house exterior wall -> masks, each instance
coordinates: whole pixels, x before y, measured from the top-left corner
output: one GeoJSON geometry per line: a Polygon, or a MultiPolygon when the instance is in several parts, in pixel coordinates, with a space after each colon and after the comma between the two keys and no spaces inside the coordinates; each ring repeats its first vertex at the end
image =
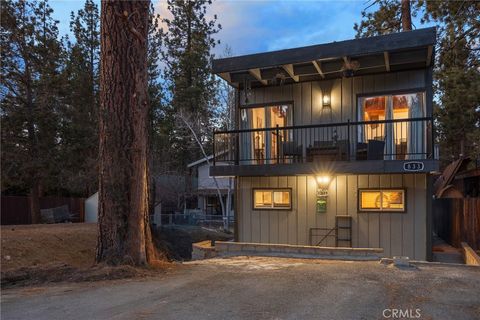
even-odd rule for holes
{"type": "MultiPolygon", "coordinates": [[[[209,166],[206,162],[205,164],[198,166],[198,179],[197,190],[217,190],[214,179],[209,174],[209,166]]],[[[220,189],[225,190],[230,188],[229,183],[229,178],[223,177],[217,177],[216,179],[220,189]]],[[[233,181],[231,187],[233,190],[233,181]]]]}
{"type": "MultiPolygon", "coordinates": [[[[383,248],[385,257],[401,256],[408,256],[412,259],[427,260],[427,189],[427,174],[344,175],[338,173],[332,180],[329,186],[329,193],[327,201],[327,213],[316,213],[316,198],[317,184],[313,175],[261,177],[238,177],[237,201],[238,241],[243,242],[309,245],[309,228],[334,228],[336,215],[348,215],[352,217],[352,246],[366,248],[383,248]],[[358,188],[406,188],[406,212],[400,213],[358,212],[358,188]],[[292,210],[253,210],[252,188],[292,188],[292,210]]],[[[335,246],[335,240],[331,236],[323,246],[335,246]]]]}
{"type": "MultiPolygon", "coordinates": [[[[431,207],[429,201],[428,174],[347,174],[343,172],[332,172],[334,178],[329,186],[327,213],[316,213],[316,196],[317,186],[314,175],[295,174],[291,176],[237,176],[236,210],[237,214],[237,240],[243,242],[309,245],[309,228],[334,228],[336,215],[348,215],[352,217],[352,246],[366,248],[383,248],[385,257],[404,255],[416,260],[425,260],[429,258],[429,214],[431,207]],[[358,188],[406,188],[406,212],[400,213],[358,212],[358,188]],[[292,188],[292,210],[253,210],[252,188],[292,188]]],[[[426,117],[432,116],[431,70],[427,68],[405,71],[310,82],[302,82],[280,86],[252,88],[248,98],[250,104],[260,105],[278,102],[293,102],[293,126],[357,121],[357,101],[359,96],[370,94],[399,93],[417,90],[426,92],[426,117]],[[329,108],[322,108],[322,92],[326,90],[330,91],[331,103],[329,108]]],[[[328,246],[335,246],[335,237],[330,237],[321,245],[328,246]]],[[[244,105],[244,93],[240,92],[240,106],[244,105]]],[[[240,111],[237,120],[240,125],[240,111]]],[[[351,132],[352,139],[357,132],[351,132]]]]}
{"type": "MultiPolygon", "coordinates": [[[[381,74],[358,76],[346,78],[290,84],[280,86],[253,88],[249,97],[249,104],[256,104],[293,101],[294,106],[293,125],[302,125],[319,124],[336,122],[357,121],[357,95],[417,89],[423,88],[427,93],[426,106],[427,116],[431,116],[431,97],[426,84],[430,83],[428,69],[417,69],[408,71],[392,72],[381,74]],[[325,111],[322,107],[322,90],[329,90],[331,97],[331,109],[325,111]]],[[[244,106],[244,93],[240,92],[240,104],[244,106]]]]}

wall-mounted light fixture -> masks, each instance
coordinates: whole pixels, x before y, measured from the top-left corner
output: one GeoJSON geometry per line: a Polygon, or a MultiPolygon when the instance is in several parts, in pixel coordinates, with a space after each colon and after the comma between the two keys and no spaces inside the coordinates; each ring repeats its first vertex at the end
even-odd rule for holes
{"type": "Polygon", "coordinates": [[[316,177],[317,185],[322,188],[328,188],[329,185],[331,181],[331,177],[328,175],[321,175],[316,177]]]}
{"type": "Polygon", "coordinates": [[[331,105],[331,101],[330,92],[323,92],[322,103],[324,108],[325,107],[329,107],[331,105]]]}

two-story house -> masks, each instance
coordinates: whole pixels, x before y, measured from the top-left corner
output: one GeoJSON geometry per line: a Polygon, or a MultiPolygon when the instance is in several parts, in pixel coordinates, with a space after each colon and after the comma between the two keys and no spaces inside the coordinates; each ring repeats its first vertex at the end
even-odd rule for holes
{"type": "Polygon", "coordinates": [[[211,176],[236,176],[236,240],[242,242],[370,248],[383,248],[385,256],[408,256],[412,259],[428,260],[431,252],[431,172],[438,170],[438,161],[434,159],[432,105],[432,75],[436,36],[434,27],[394,34],[214,60],[212,71],[237,89],[236,130],[214,133],[214,162],[210,169],[211,176]]]}

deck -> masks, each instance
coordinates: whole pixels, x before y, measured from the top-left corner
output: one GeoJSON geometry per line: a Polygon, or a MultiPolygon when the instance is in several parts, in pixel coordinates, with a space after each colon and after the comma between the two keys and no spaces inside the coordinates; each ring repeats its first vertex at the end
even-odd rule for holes
{"type": "Polygon", "coordinates": [[[210,175],[275,175],[308,174],[326,170],[330,172],[359,173],[431,172],[439,168],[433,152],[433,119],[429,117],[419,118],[333,123],[325,124],[225,131],[214,132],[214,154],[213,165],[210,169],[210,175]]]}

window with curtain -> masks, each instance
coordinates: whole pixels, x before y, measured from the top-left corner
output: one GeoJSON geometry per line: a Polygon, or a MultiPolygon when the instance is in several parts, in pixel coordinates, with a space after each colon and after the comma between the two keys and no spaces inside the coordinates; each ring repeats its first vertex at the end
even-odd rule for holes
{"type": "MultiPolygon", "coordinates": [[[[370,140],[378,140],[385,142],[384,159],[394,159],[398,160],[409,159],[421,159],[425,157],[426,153],[426,127],[423,121],[406,121],[387,124],[383,123],[376,123],[359,126],[358,131],[358,142],[367,142],[370,140]]],[[[411,119],[425,117],[425,96],[424,92],[401,94],[372,96],[360,97],[358,105],[358,121],[373,121],[411,119]]]]}
{"type": "Polygon", "coordinates": [[[394,212],[405,212],[406,204],[405,193],[405,189],[380,189],[376,190],[370,189],[359,189],[359,200],[358,211],[363,212],[381,211],[394,212]]]}
{"type": "MultiPolygon", "coordinates": [[[[274,105],[247,107],[241,107],[241,129],[259,129],[292,126],[293,122],[293,109],[291,104],[280,104],[274,105]]],[[[243,150],[244,158],[253,160],[257,163],[263,163],[267,160],[276,159],[279,145],[278,144],[289,140],[289,138],[283,136],[283,131],[279,131],[279,135],[277,138],[277,132],[273,131],[255,131],[251,133],[242,134],[241,139],[241,147],[243,150]]]]}

